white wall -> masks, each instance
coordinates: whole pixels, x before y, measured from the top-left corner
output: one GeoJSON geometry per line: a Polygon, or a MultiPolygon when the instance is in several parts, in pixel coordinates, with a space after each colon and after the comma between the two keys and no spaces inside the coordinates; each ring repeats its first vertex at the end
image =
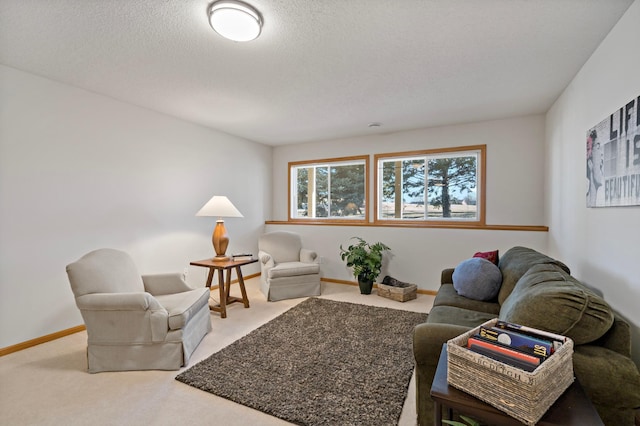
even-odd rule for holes
{"type": "Polygon", "coordinates": [[[634,361],[640,365],[640,276],[638,266],[640,259],[640,207],[586,208],[586,132],[629,101],[640,95],[640,56],[637,51],[640,38],[640,2],[635,1],[546,115],[547,173],[548,179],[545,185],[547,194],[547,216],[550,227],[549,250],[552,255],[563,260],[571,267],[573,275],[584,282],[602,291],[606,300],[633,325],[634,361]]]}
{"type": "MultiPolygon", "coordinates": [[[[102,247],[123,249],[132,255],[141,273],[182,272],[191,260],[207,258],[213,254],[211,239],[215,218],[194,217],[197,211],[212,195],[227,195],[245,217],[227,219],[226,224],[231,238],[229,251],[257,251],[257,238],[271,209],[271,148],[13,69],[0,65],[0,348],[8,346],[82,324],[66,277],[65,266],[91,250],[102,247]]],[[[190,267],[187,282],[193,286],[205,285],[206,269],[190,267]]],[[[260,272],[254,264],[245,273],[260,272]]]]}
{"type": "MultiPolygon", "coordinates": [[[[544,214],[544,116],[537,115],[461,125],[422,129],[390,134],[379,134],[363,137],[275,147],[273,158],[273,220],[287,220],[288,162],[368,154],[373,163],[373,154],[480,144],[487,144],[487,223],[497,225],[545,225],[544,214]]],[[[480,251],[499,249],[502,253],[517,244],[544,251],[547,244],[547,232],[436,229],[430,228],[392,228],[353,226],[300,226],[268,224],[267,230],[283,229],[301,233],[306,244],[318,251],[325,260],[322,269],[324,277],[345,280],[354,280],[339,257],[339,244],[348,244],[350,236],[359,236],[370,242],[381,241],[393,248],[393,256],[382,272],[404,281],[414,282],[422,289],[436,291],[439,285],[441,269],[452,266],[480,251]]],[[[370,196],[373,201],[373,185],[370,184],[370,196]]],[[[371,180],[374,166],[371,162],[371,180]]],[[[370,214],[373,219],[373,205],[370,214]]]]}

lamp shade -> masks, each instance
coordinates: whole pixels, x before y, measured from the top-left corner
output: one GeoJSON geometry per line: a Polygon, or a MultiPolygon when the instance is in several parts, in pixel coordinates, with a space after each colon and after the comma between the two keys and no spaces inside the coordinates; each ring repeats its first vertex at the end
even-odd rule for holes
{"type": "Polygon", "coordinates": [[[230,217],[244,217],[238,210],[230,201],[226,196],[213,196],[196,214],[196,216],[230,217]]]}

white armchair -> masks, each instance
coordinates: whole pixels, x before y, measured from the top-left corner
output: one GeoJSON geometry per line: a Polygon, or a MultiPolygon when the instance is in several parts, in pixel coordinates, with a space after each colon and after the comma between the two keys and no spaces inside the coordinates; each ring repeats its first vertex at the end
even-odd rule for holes
{"type": "Polygon", "coordinates": [[[317,261],[317,256],[316,252],[302,247],[302,241],[299,235],[291,232],[279,231],[264,234],[260,237],[258,246],[259,250],[258,256],[261,267],[261,290],[269,301],[273,301],[294,298],[320,295],[320,266],[317,261]]]}
{"type": "Polygon", "coordinates": [[[210,313],[208,305],[209,289],[205,287],[193,289],[184,282],[180,273],[140,276],[129,254],[113,249],[99,249],[87,254],[77,261],[68,265],[66,269],[76,303],[81,312],[88,333],[87,356],[89,372],[136,370],[176,370],[187,364],[191,355],[202,339],[211,329],[210,313]]]}

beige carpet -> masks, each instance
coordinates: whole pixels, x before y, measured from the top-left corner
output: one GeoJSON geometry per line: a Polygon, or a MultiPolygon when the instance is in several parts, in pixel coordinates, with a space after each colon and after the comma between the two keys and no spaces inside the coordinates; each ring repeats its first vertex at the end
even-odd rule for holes
{"type": "MultiPolygon", "coordinates": [[[[174,379],[178,373],[202,360],[305,299],[297,299],[268,303],[258,289],[258,278],[246,281],[251,307],[245,310],[240,303],[229,306],[227,319],[221,319],[217,313],[211,313],[213,330],[203,340],[193,355],[187,367],[177,371],[148,371],[87,374],[85,353],[86,333],[82,332],[0,358],[0,425],[174,425],[178,424],[201,425],[290,425],[287,422],[180,383],[174,379]]],[[[322,298],[423,312],[430,312],[433,296],[418,295],[418,299],[402,303],[379,297],[375,293],[361,296],[356,286],[322,283],[322,298]]],[[[399,424],[403,426],[415,425],[415,386],[412,379],[399,424]]],[[[235,284],[231,294],[240,293],[235,284]]]]}

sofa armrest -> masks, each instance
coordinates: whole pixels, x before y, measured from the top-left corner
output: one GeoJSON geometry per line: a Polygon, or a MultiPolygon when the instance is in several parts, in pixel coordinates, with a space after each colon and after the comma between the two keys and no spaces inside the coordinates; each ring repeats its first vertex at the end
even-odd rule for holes
{"type": "Polygon", "coordinates": [[[142,278],[145,290],[153,295],[160,295],[173,294],[193,290],[190,286],[185,283],[180,273],[168,273],[166,274],[143,275],[142,278]]]}
{"type": "Polygon", "coordinates": [[[614,351],[626,357],[631,357],[631,338],[630,327],[628,323],[616,315],[614,321],[610,329],[599,339],[595,343],[595,344],[614,351]]]}
{"type": "Polygon", "coordinates": [[[619,409],[634,409],[640,406],[640,373],[633,361],[629,358],[609,349],[597,345],[586,344],[575,346],[573,356],[574,373],[590,399],[594,404],[612,407],[619,409]]]}
{"type": "Polygon", "coordinates": [[[417,420],[418,425],[432,425],[433,417],[433,402],[430,396],[430,391],[439,360],[443,345],[449,340],[469,330],[469,327],[440,323],[425,323],[415,326],[413,334],[413,349],[416,366],[415,370],[416,386],[416,398],[417,420]]]}
{"type": "Polygon", "coordinates": [[[455,325],[451,324],[431,323],[418,324],[414,329],[413,338],[413,345],[414,357],[417,365],[433,366],[434,370],[437,365],[442,347],[447,341],[460,335],[470,330],[469,327],[455,325]]]}
{"type": "Polygon", "coordinates": [[[453,282],[452,276],[454,271],[454,268],[448,268],[441,271],[441,284],[452,284],[453,282]]]}

